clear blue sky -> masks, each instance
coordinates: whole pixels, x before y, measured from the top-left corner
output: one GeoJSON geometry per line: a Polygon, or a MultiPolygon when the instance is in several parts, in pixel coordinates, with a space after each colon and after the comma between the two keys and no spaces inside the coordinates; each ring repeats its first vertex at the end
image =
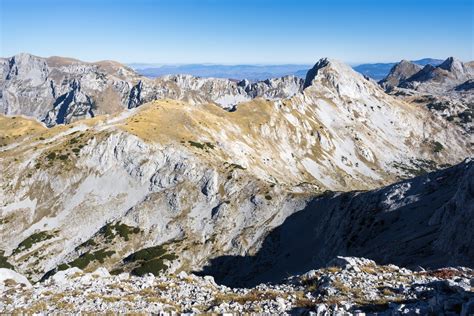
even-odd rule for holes
{"type": "Polygon", "coordinates": [[[280,1],[276,0],[148,0],[0,0],[1,38],[0,56],[6,57],[21,52],[28,52],[41,56],[59,55],[73,57],[88,61],[111,59],[123,62],[174,63],[313,63],[321,57],[327,56],[351,63],[389,61],[427,57],[443,58],[453,55],[463,60],[473,60],[474,0],[315,0],[311,1],[295,0],[280,1]]]}

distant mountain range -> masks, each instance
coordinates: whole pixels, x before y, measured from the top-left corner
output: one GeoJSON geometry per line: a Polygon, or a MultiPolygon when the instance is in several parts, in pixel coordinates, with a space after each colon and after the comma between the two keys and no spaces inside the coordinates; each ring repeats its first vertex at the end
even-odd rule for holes
{"type": "MultiPolygon", "coordinates": [[[[127,65],[142,75],[153,78],[171,74],[189,74],[195,76],[203,77],[226,78],[240,80],[244,79],[253,80],[262,80],[289,75],[294,75],[301,78],[305,78],[307,71],[314,65],[306,64],[263,65],[230,65],[208,64],[163,65],[156,64],[136,63],[132,63],[127,65]]],[[[369,63],[352,66],[356,71],[373,79],[378,81],[386,77],[393,66],[397,64],[395,61],[391,63],[369,63]]],[[[441,64],[443,60],[428,58],[413,61],[413,63],[423,66],[430,64],[434,66],[441,64]]]]}
{"type": "MultiPolygon", "coordinates": [[[[356,71],[373,79],[378,81],[386,77],[392,68],[394,66],[398,63],[394,62],[392,63],[375,63],[361,64],[353,67],[356,71]]],[[[422,59],[412,61],[412,63],[422,66],[429,64],[436,66],[442,63],[444,60],[428,58],[424,58],[422,59]]]]}
{"type": "Polygon", "coordinates": [[[314,65],[303,64],[269,65],[229,65],[207,64],[166,65],[140,64],[129,64],[129,66],[142,75],[153,78],[171,74],[187,74],[195,76],[203,77],[226,78],[239,80],[246,79],[254,81],[261,80],[289,75],[296,75],[304,79],[307,70],[314,65]]]}

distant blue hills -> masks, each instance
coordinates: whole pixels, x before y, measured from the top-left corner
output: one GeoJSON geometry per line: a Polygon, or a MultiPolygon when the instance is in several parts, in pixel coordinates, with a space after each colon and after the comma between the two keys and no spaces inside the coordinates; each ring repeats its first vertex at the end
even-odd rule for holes
{"type": "MultiPolygon", "coordinates": [[[[289,75],[294,75],[305,79],[307,71],[314,65],[304,64],[264,65],[229,65],[207,64],[164,65],[135,63],[128,65],[142,75],[153,78],[171,74],[189,74],[194,76],[205,77],[226,78],[238,80],[246,79],[254,81],[264,79],[289,75]]],[[[396,62],[391,63],[372,63],[362,64],[352,67],[357,71],[376,80],[381,80],[387,75],[396,62]]],[[[429,64],[436,65],[441,64],[443,60],[428,58],[412,61],[422,66],[429,64]]]]}
{"type": "Polygon", "coordinates": [[[130,67],[134,69],[139,73],[145,76],[154,78],[170,74],[187,74],[195,76],[204,77],[226,78],[239,80],[243,79],[256,80],[263,80],[268,78],[285,76],[288,75],[294,75],[303,70],[305,76],[307,70],[313,65],[298,64],[276,65],[228,65],[206,64],[167,65],[157,66],[142,64],[129,64],[130,67]]]}

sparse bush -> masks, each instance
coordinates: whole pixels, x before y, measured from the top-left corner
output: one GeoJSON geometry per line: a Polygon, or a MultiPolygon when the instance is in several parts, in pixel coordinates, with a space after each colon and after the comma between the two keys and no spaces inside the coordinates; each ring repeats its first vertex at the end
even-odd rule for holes
{"type": "Polygon", "coordinates": [[[111,240],[117,236],[117,235],[121,237],[126,241],[129,241],[129,235],[133,234],[137,234],[140,233],[140,229],[137,227],[128,226],[128,225],[121,223],[117,223],[114,225],[109,224],[103,227],[101,231],[106,239],[111,240]]]}
{"type": "Polygon", "coordinates": [[[67,264],[71,267],[77,267],[81,269],[83,269],[87,267],[92,261],[99,261],[100,263],[104,263],[105,258],[112,256],[116,252],[114,251],[105,251],[105,249],[102,249],[92,253],[85,253],[73,261],[67,264]]]}
{"type": "Polygon", "coordinates": [[[440,142],[436,141],[434,141],[433,144],[433,151],[434,153],[438,153],[442,151],[444,147],[440,142]]]}
{"type": "Polygon", "coordinates": [[[9,269],[14,270],[13,264],[12,266],[7,260],[7,257],[4,256],[4,251],[2,250],[0,250],[0,268],[5,268],[9,269]]]}
{"type": "Polygon", "coordinates": [[[54,234],[53,234],[49,232],[43,231],[34,234],[23,240],[13,252],[13,254],[15,254],[28,249],[30,248],[36,243],[50,239],[54,237],[54,234]]]}
{"type": "Polygon", "coordinates": [[[139,265],[130,272],[136,275],[141,276],[147,273],[151,273],[155,275],[159,275],[160,273],[168,268],[164,262],[164,260],[173,260],[177,257],[173,254],[167,254],[166,249],[160,245],[156,246],[142,249],[126,257],[123,261],[127,263],[137,262],[139,265]]]}

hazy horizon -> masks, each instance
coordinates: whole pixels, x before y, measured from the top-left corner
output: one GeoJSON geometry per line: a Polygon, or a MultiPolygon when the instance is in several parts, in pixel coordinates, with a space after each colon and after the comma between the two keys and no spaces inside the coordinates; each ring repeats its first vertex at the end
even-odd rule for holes
{"type": "Polygon", "coordinates": [[[190,66],[194,65],[203,66],[253,66],[257,67],[262,66],[262,67],[269,66],[313,66],[316,62],[322,58],[329,58],[341,61],[352,66],[356,66],[366,64],[386,64],[397,63],[404,59],[413,61],[427,59],[435,59],[444,60],[450,57],[454,57],[464,62],[474,61],[474,57],[471,59],[460,59],[457,55],[453,54],[437,58],[430,56],[426,56],[414,59],[401,58],[397,60],[375,61],[369,60],[365,62],[349,62],[328,56],[323,56],[316,59],[312,62],[307,63],[299,62],[275,63],[254,63],[250,62],[242,63],[221,62],[223,63],[201,62],[191,62],[187,63],[171,62],[167,63],[163,62],[156,62],[140,61],[124,62],[120,60],[112,59],[106,59],[88,60],[80,58],[76,56],[62,55],[41,55],[32,53],[28,51],[21,51],[14,54],[1,55],[0,58],[10,58],[16,55],[23,54],[30,54],[41,58],[62,57],[76,59],[85,62],[91,63],[105,61],[116,61],[128,66],[135,66],[142,65],[157,67],[190,66]]]}

